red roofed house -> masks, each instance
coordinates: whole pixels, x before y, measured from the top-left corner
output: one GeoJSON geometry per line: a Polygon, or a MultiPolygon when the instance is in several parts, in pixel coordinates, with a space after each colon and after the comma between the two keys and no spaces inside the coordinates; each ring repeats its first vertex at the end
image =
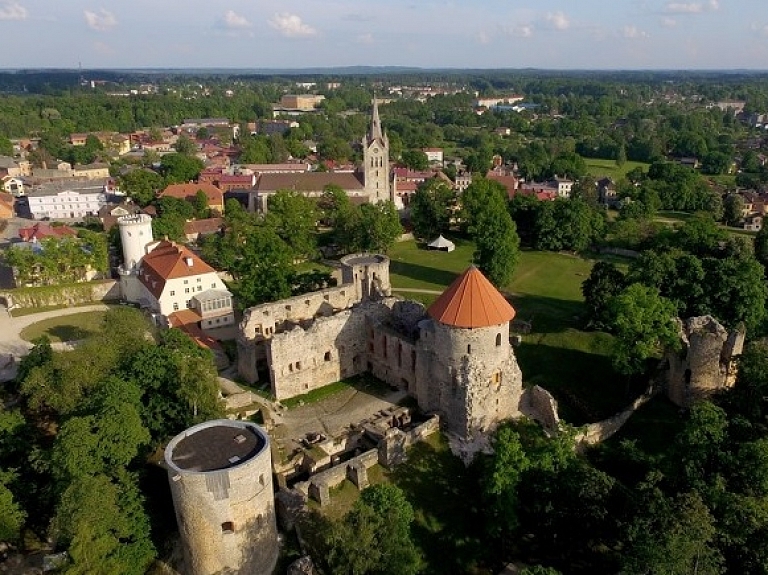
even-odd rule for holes
{"type": "Polygon", "coordinates": [[[185,247],[169,241],[162,241],[148,246],[149,251],[139,262],[137,275],[140,283],[143,287],[143,303],[158,313],[166,317],[177,311],[188,309],[197,312],[203,329],[211,327],[220,327],[234,323],[231,294],[213,268],[185,247]]]}
{"type": "Polygon", "coordinates": [[[46,238],[77,237],[77,232],[71,228],[65,225],[59,226],[53,226],[43,223],[37,223],[32,226],[27,228],[20,228],[18,231],[19,237],[26,242],[36,242],[46,238]]]}
{"type": "Polygon", "coordinates": [[[208,207],[213,210],[223,213],[224,209],[224,200],[222,190],[212,184],[204,183],[189,183],[187,184],[172,184],[168,186],[160,193],[160,197],[172,197],[189,201],[193,201],[198,191],[204,191],[208,200],[208,207]]]}

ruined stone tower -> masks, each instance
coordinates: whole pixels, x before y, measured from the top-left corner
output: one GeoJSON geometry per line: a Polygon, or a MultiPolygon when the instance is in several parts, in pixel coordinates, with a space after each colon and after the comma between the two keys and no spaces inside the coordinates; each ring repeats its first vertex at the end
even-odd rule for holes
{"type": "Polygon", "coordinates": [[[342,284],[351,285],[355,291],[356,296],[359,301],[378,296],[389,296],[391,292],[389,276],[389,258],[380,254],[371,254],[359,253],[345,256],[341,258],[342,284]]]}
{"type": "Polygon", "coordinates": [[[741,354],[744,346],[745,332],[743,325],[730,332],[710,315],[677,320],[682,348],[679,352],[672,351],[667,353],[665,357],[666,368],[664,385],[668,396],[672,402],[681,407],[688,407],[693,403],[727,387],[734,385],[736,376],[736,365],[735,358],[741,354]]]}
{"type": "Polygon", "coordinates": [[[374,96],[371,124],[368,134],[362,139],[363,157],[363,169],[365,189],[370,201],[374,203],[379,201],[392,199],[390,185],[389,146],[389,140],[381,125],[378,108],[378,103],[374,96]]]}
{"type": "Polygon", "coordinates": [[[268,435],[255,424],[242,421],[214,420],[191,427],[174,438],[165,449],[165,458],[184,554],[184,573],[191,575],[211,575],[223,573],[258,575],[272,574],[278,555],[278,546],[272,482],[271,457],[268,435]]]}
{"type": "Polygon", "coordinates": [[[427,411],[437,411],[448,430],[464,438],[470,438],[474,433],[490,431],[501,421],[518,415],[522,389],[522,375],[509,340],[509,323],[515,315],[514,309],[474,265],[456,279],[428,310],[429,319],[420,323],[420,336],[417,346],[417,397],[420,407],[427,411]]]}

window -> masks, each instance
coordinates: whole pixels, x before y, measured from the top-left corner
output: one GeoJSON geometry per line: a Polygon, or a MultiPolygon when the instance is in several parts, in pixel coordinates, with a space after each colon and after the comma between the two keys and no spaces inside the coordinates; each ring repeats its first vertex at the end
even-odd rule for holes
{"type": "Polygon", "coordinates": [[[501,346],[502,336],[500,332],[496,337],[496,346],[501,346]]]}
{"type": "Polygon", "coordinates": [[[188,284],[188,280],[186,278],[183,282],[185,285],[188,284]]]}
{"type": "Polygon", "coordinates": [[[327,294],[326,293],[323,297],[323,298],[325,301],[329,301],[329,295],[327,294]]]}
{"type": "Polygon", "coordinates": [[[186,302],[186,306],[187,308],[191,308],[192,306],[192,300],[187,300],[186,302]]]}
{"type": "Polygon", "coordinates": [[[329,362],[327,361],[331,361],[331,353],[330,351],[326,351],[324,355],[324,361],[329,362]]]}
{"type": "Polygon", "coordinates": [[[174,302],[173,305],[173,310],[178,312],[179,306],[178,302],[174,302]]]}
{"type": "Polygon", "coordinates": [[[189,293],[190,292],[190,288],[185,288],[185,293],[189,293]]]}
{"type": "Polygon", "coordinates": [[[170,296],[175,296],[175,290],[171,290],[170,292],[170,296]]]}
{"type": "Polygon", "coordinates": [[[197,283],[201,283],[202,282],[202,278],[197,278],[197,283]]]}
{"type": "Polygon", "coordinates": [[[221,529],[222,533],[227,534],[233,534],[234,532],[234,525],[232,521],[226,521],[221,524],[221,529]]]}
{"type": "Polygon", "coordinates": [[[296,369],[299,370],[301,369],[301,362],[296,362],[296,369]]]}
{"type": "Polygon", "coordinates": [[[468,344],[467,347],[467,354],[471,354],[471,344],[468,344]]]}

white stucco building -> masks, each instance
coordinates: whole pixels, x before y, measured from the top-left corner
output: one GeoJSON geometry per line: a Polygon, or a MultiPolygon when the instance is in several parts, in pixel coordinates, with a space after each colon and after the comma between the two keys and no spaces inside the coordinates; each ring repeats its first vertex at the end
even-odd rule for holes
{"type": "Polygon", "coordinates": [[[87,216],[97,216],[100,208],[107,203],[107,196],[104,184],[78,187],[55,185],[32,188],[27,187],[26,190],[31,214],[34,219],[69,220],[81,219],[87,216]]]}

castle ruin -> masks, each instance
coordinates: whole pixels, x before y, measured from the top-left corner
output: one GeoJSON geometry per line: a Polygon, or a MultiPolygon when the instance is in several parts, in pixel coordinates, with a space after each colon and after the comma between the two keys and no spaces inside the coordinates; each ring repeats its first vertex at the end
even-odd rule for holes
{"type": "Polygon", "coordinates": [[[736,357],[742,354],[745,337],[745,329],[743,325],[730,332],[712,316],[699,316],[677,321],[681,347],[681,351],[668,351],[665,356],[664,388],[671,401],[681,407],[688,407],[698,400],[703,399],[718,391],[734,386],[736,375],[736,357]]]}
{"type": "Polygon", "coordinates": [[[279,400],[302,394],[342,379],[367,372],[414,397],[423,411],[439,414],[446,429],[463,438],[469,438],[476,432],[490,432],[500,421],[519,415],[522,392],[522,375],[509,340],[509,324],[516,312],[476,267],[470,267],[426,310],[420,303],[391,297],[388,257],[376,254],[354,254],[341,259],[343,282],[340,286],[253,307],[245,311],[238,335],[239,374],[251,383],[268,378],[273,394],[279,400]]]}

